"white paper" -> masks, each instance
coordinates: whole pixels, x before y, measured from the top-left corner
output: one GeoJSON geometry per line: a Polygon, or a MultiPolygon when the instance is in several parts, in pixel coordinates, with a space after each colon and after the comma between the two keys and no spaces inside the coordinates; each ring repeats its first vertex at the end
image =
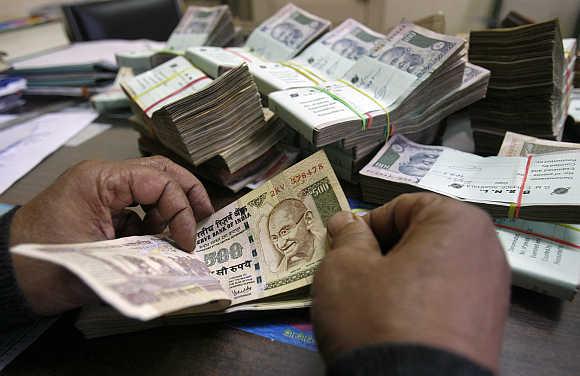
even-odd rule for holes
{"type": "Polygon", "coordinates": [[[93,138],[107,130],[112,127],[110,124],[96,123],[91,123],[85,128],[79,132],[67,141],[65,145],[71,147],[76,147],[93,138]]]}
{"type": "Polygon", "coordinates": [[[105,40],[101,41],[80,42],[59,50],[19,62],[13,64],[15,69],[36,68],[43,68],[55,66],[89,64],[103,62],[111,65],[116,66],[115,54],[120,52],[143,49],[163,48],[163,43],[146,40],[136,40],[132,41],[126,40],[105,40]]]}
{"type": "Polygon", "coordinates": [[[14,143],[0,151],[0,194],[7,190],[10,186],[31,170],[45,158],[56,150],[72,137],[92,122],[99,115],[91,110],[80,110],[76,112],[71,111],[47,114],[31,120],[22,124],[16,125],[0,132],[0,139],[4,140],[5,135],[9,132],[14,143]]]}

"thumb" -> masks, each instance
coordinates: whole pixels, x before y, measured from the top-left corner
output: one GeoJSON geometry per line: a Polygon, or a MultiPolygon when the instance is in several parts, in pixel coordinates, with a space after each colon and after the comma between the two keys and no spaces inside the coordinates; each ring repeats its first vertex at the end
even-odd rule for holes
{"type": "Polygon", "coordinates": [[[378,254],[381,254],[380,247],[371,229],[363,219],[349,211],[341,211],[329,219],[327,223],[328,232],[331,239],[331,250],[339,248],[347,248],[353,250],[361,250],[378,254]]]}

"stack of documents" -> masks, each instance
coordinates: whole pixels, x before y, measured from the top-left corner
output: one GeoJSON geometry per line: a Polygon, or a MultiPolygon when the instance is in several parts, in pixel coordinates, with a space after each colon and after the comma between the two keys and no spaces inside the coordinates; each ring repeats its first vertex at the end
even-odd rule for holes
{"type": "Polygon", "coordinates": [[[187,49],[186,56],[195,65],[211,77],[217,77],[226,71],[243,63],[270,61],[275,62],[289,60],[298,54],[307,46],[330,28],[330,21],[323,19],[293,5],[289,4],[281,8],[278,12],[258,26],[250,35],[244,47],[239,48],[195,47],[187,49]]]}
{"type": "MultiPolygon", "coordinates": [[[[471,61],[492,71],[487,98],[475,105],[471,113],[478,151],[495,153],[492,146],[478,141],[478,135],[482,133],[494,137],[483,137],[482,142],[494,139],[496,148],[500,143],[506,130],[517,132],[537,137],[561,140],[564,120],[567,114],[566,99],[570,92],[567,88],[569,78],[566,77],[567,66],[574,62],[566,62],[558,20],[504,29],[474,31],[470,32],[469,55],[471,61]]],[[[570,50],[570,58],[575,54],[570,50]]],[[[568,47],[575,49],[575,44],[568,47]]]]}
{"type": "Polygon", "coordinates": [[[27,85],[26,80],[22,78],[16,77],[0,77],[0,113],[6,112],[22,106],[25,102],[22,98],[22,92],[26,89],[27,85]]]}
{"type": "Polygon", "coordinates": [[[580,223],[580,151],[572,150],[540,155],[483,157],[444,147],[417,144],[399,135],[395,135],[360,172],[363,197],[365,201],[383,203],[405,192],[422,191],[430,191],[478,205],[495,217],[506,217],[553,222],[580,223]]]}
{"type": "Polygon", "coordinates": [[[234,38],[236,31],[233,22],[233,18],[229,6],[222,5],[213,7],[190,6],[171,35],[166,45],[161,48],[121,51],[116,55],[118,66],[123,67],[130,67],[136,74],[149,70],[178,55],[182,55],[185,48],[197,46],[225,46],[234,38]]]}
{"type": "Polygon", "coordinates": [[[36,57],[14,63],[13,69],[8,72],[11,76],[25,77],[29,83],[25,93],[35,95],[49,95],[86,96],[106,90],[113,83],[117,70],[114,55],[118,52],[156,44],[155,42],[137,41],[106,40],[102,41],[82,42],[36,57]]]}

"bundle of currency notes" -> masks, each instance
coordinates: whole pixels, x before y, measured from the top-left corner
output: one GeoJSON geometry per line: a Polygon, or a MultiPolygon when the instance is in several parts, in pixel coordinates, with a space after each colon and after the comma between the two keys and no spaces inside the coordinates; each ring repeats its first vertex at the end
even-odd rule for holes
{"type": "Polygon", "coordinates": [[[90,101],[93,108],[100,113],[112,113],[118,111],[128,110],[130,106],[129,100],[121,88],[120,83],[122,80],[126,80],[134,76],[132,69],[127,67],[121,67],[118,71],[114,83],[107,91],[91,96],[90,101]]]}
{"type": "MultiPolygon", "coordinates": [[[[488,70],[468,62],[465,65],[461,85],[453,89],[446,93],[431,104],[421,112],[411,111],[404,113],[397,119],[393,121],[393,128],[399,133],[417,142],[428,144],[432,143],[439,131],[439,126],[442,120],[454,113],[485,97],[490,75],[488,70]]],[[[343,147],[348,148],[355,146],[361,148],[370,144],[378,146],[376,133],[370,132],[364,132],[343,141],[343,147]]]]}
{"type": "Polygon", "coordinates": [[[189,6],[167,42],[165,48],[136,51],[127,51],[116,55],[117,62],[120,67],[131,67],[135,73],[140,73],[153,68],[180,54],[187,48],[197,46],[225,46],[234,38],[236,31],[233,22],[232,14],[228,5],[210,7],[198,6],[189,6]]]}
{"type": "Polygon", "coordinates": [[[317,147],[340,141],[346,142],[362,135],[372,135],[378,139],[384,138],[385,128],[392,124],[397,133],[404,133],[415,126],[398,125],[399,117],[419,114],[450,91],[460,87],[462,82],[465,65],[463,48],[465,41],[460,38],[438,34],[409,23],[402,23],[391,31],[387,37],[384,46],[368,55],[360,58],[345,74],[341,80],[325,82],[315,87],[299,88],[275,92],[269,95],[269,107],[317,147]]]}
{"type": "MultiPolygon", "coordinates": [[[[170,240],[157,236],[140,236],[90,243],[50,245],[21,245],[11,249],[12,253],[45,260],[63,266],[78,276],[102,299],[126,316],[141,320],[148,320],[177,311],[187,309],[187,314],[199,314],[205,312],[223,312],[228,306],[243,309],[247,303],[251,310],[253,305],[270,301],[270,309],[295,308],[294,300],[280,295],[300,291],[304,299],[307,295],[304,288],[310,285],[327,248],[326,224],[331,215],[350,208],[330,165],[322,151],[285,170],[258,188],[252,191],[198,223],[195,249],[192,255],[177,249],[170,240]]],[[[305,306],[303,298],[297,305],[305,306]]]]}
{"type": "MultiPolygon", "coordinates": [[[[580,285],[580,230],[580,226],[576,224],[562,223],[551,223],[521,220],[517,219],[497,219],[496,224],[499,238],[504,246],[513,272],[512,283],[518,286],[530,289],[562,299],[572,300],[576,294],[580,285]]],[[[580,151],[580,144],[546,140],[507,131],[498,156],[526,156],[574,150],[580,151]]]]}
{"type": "Polygon", "coordinates": [[[363,197],[366,201],[381,203],[389,200],[401,193],[426,190],[478,205],[495,217],[507,217],[552,222],[580,223],[580,151],[573,150],[541,155],[530,155],[526,157],[482,157],[444,147],[417,144],[400,135],[395,135],[360,172],[363,197]]]}
{"type": "Polygon", "coordinates": [[[474,31],[470,32],[469,47],[469,57],[472,62],[491,70],[491,78],[486,99],[476,104],[471,111],[472,123],[476,133],[476,142],[481,145],[478,150],[495,154],[497,150],[492,150],[477,139],[480,133],[494,135],[483,139],[488,141],[495,138],[498,146],[506,130],[543,138],[561,140],[564,120],[567,113],[564,103],[570,91],[567,87],[566,65],[563,45],[558,20],[544,22],[511,28],[474,31]]]}
{"type": "Polygon", "coordinates": [[[217,77],[226,71],[245,63],[270,61],[274,62],[288,60],[300,53],[304,48],[328,30],[331,21],[321,18],[291,4],[287,4],[271,17],[259,25],[250,35],[245,45],[240,48],[194,47],[187,49],[186,56],[195,65],[211,77],[217,77]]]}
{"type": "Polygon", "coordinates": [[[158,140],[166,147],[194,166],[198,166],[214,157],[221,156],[232,174],[264,153],[277,143],[282,136],[281,127],[267,129],[259,94],[246,65],[239,66],[214,81],[192,65],[184,57],[177,57],[149,71],[120,83],[132,102],[132,106],[140,121],[147,127],[149,136],[158,140]]]}
{"type": "Polygon", "coordinates": [[[330,146],[340,152],[336,153],[327,150],[340,176],[350,181],[356,181],[356,174],[388,136],[397,133],[424,143],[432,143],[439,132],[441,121],[447,116],[485,97],[489,75],[488,70],[466,62],[463,39],[436,33],[405,21],[397,26],[382,40],[377,40],[374,48],[370,48],[367,54],[361,56],[339,79],[271,93],[268,98],[270,108],[317,148],[330,146]]]}
{"type": "MultiPolygon", "coordinates": [[[[416,126],[420,130],[415,133],[406,133],[405,136],[422,143],[431,144],[439,132],[439,126],[443,119],[462,108],[484,97],[489,77],[489,71],[467,62],[464,72],[462,85],[455,90],[451,91],[439,100],[431,105],[420,114],[404,116],[396,123],[400,125],[408,124],[416,126]]],[[[358,171],[364,167],[384,142],[383,137],[379,137],[375,134],[368,132],[355,137],[325,146],[323,146],[337,174],[340,178],[353,183],[358,183],[358,171]]],[[[312,145],[305,138],[301,137],[300,144],[303,150],[315,151],[317,148],[312,145]]]]}
{"type": "Polygon", "coordinates": [[[249,64],[250,68],[261,94],[266,95],[272,92],[298,87],[316,86],[321,82],[340,79],[356,62],[359,58],[379,49],[384,43],[385,36],[372,30],[352,19],[348,19],[341,24],[317,40],[296,57],[287,61],[277,62],[262,62],[249,64]]]}
{"type": "Polygon", "coordinates": [[[132,118],[134,127],[141,133],[138,143],[141,154],[145,156],[162,155],[181,165],[198,176],[226,188],[235,193],[245,188],[253,189],[290,166],[296,161],[300,154],[296,148],[278,141],[285,137],[286,125],[266,110],[267,125],[258,131],[256,135],[236,145],[197,167],[160,143],[144,124],[132,118]],[[225,161],[229,161],[229,165],[243,164],[243,167],[231,172],[225,161]]]}

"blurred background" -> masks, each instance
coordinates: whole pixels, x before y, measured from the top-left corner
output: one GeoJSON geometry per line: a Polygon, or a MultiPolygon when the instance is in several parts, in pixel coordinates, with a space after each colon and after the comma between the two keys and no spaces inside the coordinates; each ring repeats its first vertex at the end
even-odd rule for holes
{"type": "MultiPolygon", "coordinates": [[[[548,2],[544,0],[434,0],[430,1],[414,0],[294,0],[295,5],[330,19],[335,25],[349,17],[355,18],[373,29],[383,32],[404,19],[415,20],[437,12],[442,12],[446,17],[446,32],[452,34],[466,32],[471,29],[477,29],[496,25],[509,11],[514,10],[532,19],[539,21],[559,17],[564,37],[577,36],[579,32],[580,0],[553,0],[548,2]]],[[[182,5],[201,4],[229,4],[240,25],[248,30],[268,17],[285,4],[288,0],[241,0],[219,1],[201,1],[185,0],[182,5]]],[[[1,13],[0,22],[32,15],[48,15],[54,18],[59,18],[60,4],[83,1],[33,0],[16,1],[10,0],[0,0],[1,13]]]]}

